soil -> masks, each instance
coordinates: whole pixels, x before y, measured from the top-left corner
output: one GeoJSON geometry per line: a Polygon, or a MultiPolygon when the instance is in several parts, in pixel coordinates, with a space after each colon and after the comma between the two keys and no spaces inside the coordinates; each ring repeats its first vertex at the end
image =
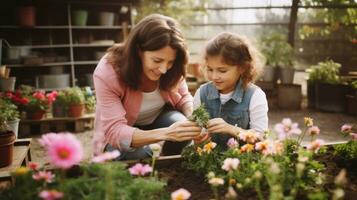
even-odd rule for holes
{"type": "MultiPolygon", "coordinates": [[[[180,188],[184,188],[188,190],[192,195],[190,199],[199,200],[214,199],[214,196],[209,184],[205,181],[204,176],[192,171],[184,169],[181,165],[181,159],[174,159],[172,160],[163,162],[163,163],[158,162],[157,164],[158,174],[160,178],[167,181],[167,191],[171,193],[172,192],[180,188]]],[[[326,165],[325,172],[328,176],[326,178],[327,183],[326,186],[326,190],[331,191],[335,188],[334,183],[334,179],[340,171],[345,167],[347,171],[347,176],[348,182],[344,188],[345,192],[345,199],[350,200],[354,199],[357,195],[357,172],[355,169],[355,165],[350,165],[346,166],[345,162],[333,155],[332,151],[330,150],[316,159],[323,163],[326,165]]],[[[253,191],[248,191],[243,194],[238,194],[238,199],[243,199],[247,200],[252,199],[258,199],[253,191]]],[[[220,191],[220,197],[224,197],[226,191],[220,191]]]]}

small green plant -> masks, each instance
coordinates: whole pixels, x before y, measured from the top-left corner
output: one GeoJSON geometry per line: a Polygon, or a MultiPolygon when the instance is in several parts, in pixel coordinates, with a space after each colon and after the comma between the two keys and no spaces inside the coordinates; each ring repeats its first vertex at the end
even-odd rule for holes
{"type": "Polygon", "coordinates": [[[84,93],[85,101],[85,108],[87,113],[93,113],[95,110],[96,100],[95,96],[90,88],[91,87],[86,87],[82,89],[83,95],[84,93]]]}
{"type": "Polygon", "coordinates": [[[11,102],[5,99],[0,98],[0,132],[6,131],[8,129],[7,124],[8,121],[13,121],[19,118],[19,111],[17,110],[17,106],[15,105],[11,102]]]}
{"type": "Polygon", "coordinates": [[[357,90],[357,80],[353,81],[350,83],[351,88],[357,90]]]}
{"type": "Polygon", "coordinates": [[[84,104],[85,102],[85,97],[82,91],[79,87],[73,87],[71,88],[66,88],[64,91],[64,92],[66,96],[66,101],[68,105],[75,105],[84,104]]]}
{"type": "Polygon", "coordinates": [[[206,105],[202,104],[196,109],[195,109],[189,119],[192,121],[193,121],[197,122],[200,127],[205,128],[207,123],[210,118],[210,116],[208,112],[206,111],[205,106],[206,105]]]}
{"type": "Polygon", "coordinates": [[[293,49],[289,43],[287,42],[287,38],[283,35],[279,33],[272,33],[272,34],[265,36],[261,38],[261,50],[266,59],[266,64],[273,67],[293,67],[293,49]]]}
{"type": "Polygon", "coordinates": [[[306,70],[309,74],[309,81],[312,82],[316,82],[332,84],[340,84],[341,82],[339,74],[339,69],[341,68],[341,64],[337,63],[332,60],[326,60],[328,61],[320,62],[316,65],[312,66],[308,69],[306,70]]]}

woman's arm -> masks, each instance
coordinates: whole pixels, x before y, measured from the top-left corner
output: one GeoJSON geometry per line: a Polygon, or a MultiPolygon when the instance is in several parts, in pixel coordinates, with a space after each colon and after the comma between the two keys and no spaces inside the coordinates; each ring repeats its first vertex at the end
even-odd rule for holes
{"type": "Polygon", "coordinates": [[[193,110],[193,98],[191,94],[188,89],[187,83],[186,83],[185,79],[184,79],[180,81],[178,88],[178,97],[177,102],[175,106],[176,107],[182,111],[186,117],[190,116],[192,114],[193,110]]]}
{"type": "Polygon", "coordinates": [[[166,141],[181,141],[190,140],[199,135],[201,131],[201,129],[195,122],[187,121],[181,121],[173,124],[169,127],[161,128],[150,130],[144,130],[136,129],[134,132],[132,141],[131,146],[135,148],[140,147],[144,145],[154,143],[165,140],[166,141]]]}

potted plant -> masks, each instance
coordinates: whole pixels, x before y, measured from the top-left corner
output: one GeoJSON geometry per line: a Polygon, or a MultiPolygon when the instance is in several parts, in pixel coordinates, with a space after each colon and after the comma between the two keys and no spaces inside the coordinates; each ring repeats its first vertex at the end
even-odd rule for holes
{"type": "Polygon", "coordinates": [[[53,117],[65,117],[67,116],[68,108],[68,100],[64,91],[59,91],[57,95],[56,99],[53,103],[52,107],[52,111],[53,117]]]}
{"type": "Polygon", "coordinates": [[[93,113],[95,110],[96,100],[95,96],[92,91],[90,87],[85,87],[84,89],[83,87],[83,92],[85,99],[85,109],[86,113],[93,113]]]}
{"type": "Polygon", "coordinates": [[[19,112],[16,105],[12,103],[9,99],[1,97],[0,100],[1,112],[5,121],[11,131],[12,130],[15,134],[16,138],[18,137],[18,128],[20,119],[19,118],[19,112]]]}
{"type": "Polygon", "coordinates": [[[308,97],[314,94],[314,103],[316,108],[324,111],[337,112],[344,112],[346,109],[346,99],[345,97],[348,92],[348,86],[342,82],[339,75],[339,71],[341,64],[337,63],[332,60],[326,60],[328,61],[321,62],[307,70],[309,74],[308,83],[308,97]]]}
{"type": "Polygon", "coordinates": [[[85,102],[85,98],[83,93],[81,89],[78,87],[74,87],[70,88],[66,88],[64,91],[66,94],[68,109],[68,116],[73,117],[81,117],[83,114],[85,106],[84,107],[85,102]]]}
{"type": "Polygon", "coordinates": [[[264,72],[262,76],[263,81],[272,82],[276,83],[277,77],[277,69],[280,68],[280,78],[282,83],[288,84],[293,82],[294,74],[295,71],[293,67],[293,49],[287,41],[286,37],[279,33],[273,33],[266,36],[261,39],[261,50],[266,59],[266,65],[264,69],[264,72]]]}
{"type": "Polygon", "coordinates": [[[10,114],[16,114],[13,109],[15,108],[5,100],[4,99],[0,99],[0,156],[0,167],[4,167],[9,165],[12,163],[13,153],[13,145],[15,141],[16,137],[14,131],[12,131],[9,127],[7,123],[11,118],[10,114]]]}

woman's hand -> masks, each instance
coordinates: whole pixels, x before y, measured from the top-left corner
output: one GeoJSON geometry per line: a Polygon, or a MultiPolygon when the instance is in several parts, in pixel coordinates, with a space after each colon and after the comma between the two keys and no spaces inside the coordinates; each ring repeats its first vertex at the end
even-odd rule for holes
{"type": "Polygon", "coordinates": [[[210,134],[209,136],[208,132],[204,133],[202,133],[198,136],[193,139],[195,145],[197,145],[209,139],[210,139],[210,134]]]}
{"type": "Polygon", "coordinates": [[[231,125],[226,122],[221,118],[216,118],[209,120],[207,124],[208,131],[210,134],[215,133],[219,133],[228,134],[234,136],[236,136],[236,127],[231,125]]]}
{"type": "Polygon", "coordinates": [[[182,141],[191,140],[195,138],[200,135],[201,131],[201,129],[197,124],[196,122],[188,121],[179,121],[181,122],[176,122],[169,127],[168,126],[168,131],[166,135],[167,139],[165,140],[174,141],[182,141]]]}

